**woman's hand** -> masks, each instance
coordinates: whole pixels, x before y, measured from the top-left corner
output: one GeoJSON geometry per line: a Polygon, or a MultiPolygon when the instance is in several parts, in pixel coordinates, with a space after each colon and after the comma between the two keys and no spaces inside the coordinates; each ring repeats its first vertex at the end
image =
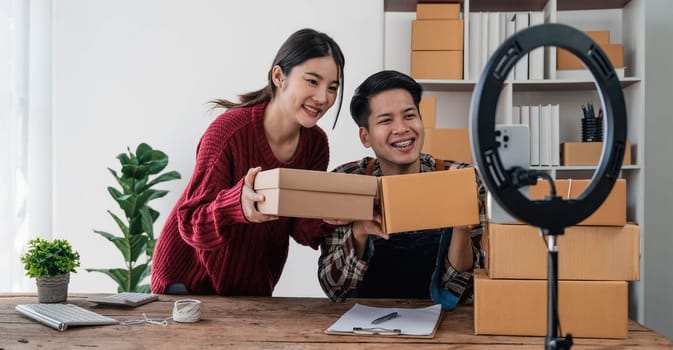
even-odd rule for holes
{"type": "Polygon", "coordinates": [[[246,220],[252,223],[260,223],[279,219],[278,216],[268,215],[260,213],[256,207],[256,202],[260,202],[265,200],[264,195],[256,193],[253,188],[255,177],[261,170],[261,167],[257,167],[249,169],[249,170],[245,177],[241,195],[241,206],[246,220]]]}

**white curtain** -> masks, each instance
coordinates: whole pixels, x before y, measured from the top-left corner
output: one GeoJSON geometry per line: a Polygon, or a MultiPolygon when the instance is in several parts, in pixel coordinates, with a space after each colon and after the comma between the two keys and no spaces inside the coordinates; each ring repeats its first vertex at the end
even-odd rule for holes
{"type": "Polygon", "coordinates": [[[0,240],[0,292],[34,290],[34,282],[24,276],[23,267],[19,260],[29,239],[38,235],[50,240],[52,223],[51,212],[51,92],[50,52],[51,48],[51,1],[0,0],[0,240]]]}

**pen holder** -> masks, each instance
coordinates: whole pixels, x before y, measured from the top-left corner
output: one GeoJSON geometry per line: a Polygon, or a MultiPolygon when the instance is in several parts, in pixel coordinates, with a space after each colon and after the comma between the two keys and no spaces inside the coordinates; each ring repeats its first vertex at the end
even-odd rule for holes
{"type": "Polygon", "coordinates": [[[581,118],[582,128],[582,142],[603,142],[603,118],[590,117],[592,118],[581,118]]]}

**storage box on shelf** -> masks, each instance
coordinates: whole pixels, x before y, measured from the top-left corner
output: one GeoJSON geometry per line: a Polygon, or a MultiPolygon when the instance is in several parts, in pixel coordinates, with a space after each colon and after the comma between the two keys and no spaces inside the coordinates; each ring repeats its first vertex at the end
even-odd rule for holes
{"type": "Polygon", "coordinates": [[[425,128],[425,138],[423,152],[430,154],[437,158],[447,160],[452,160],[467,163],[472,163],[473,161],[469,139],[469,129],[465,128],[425,128]]]}
{"type": "MultiPolygon", "coordinates": [[[[617,72],[620,79],[624,77],[623,44],[615,44],[610,42],[610,32],[607,30],[601,30],[599,31],[584,31],[605,53],[617,72]]],[[[564,49],[557,49],[557,79],[591,79],[591,74],[586,69],[583,64],[575,55],[564,49]]]]}
{"type": "Polygon", "coordinates": [[[435,128],[436,124],[436,97],[432,96],[423,96],[419,104],[419,111],[425,128],[435,128]]]}
{"type": "MultiPolygon", "coordinates": [[[[564,142],[561,147],[561,164],[568,166],[594,166],[598,165],[602,152],[603,142],[564,142]]],[[[623,165],[631,165],[631,147],[630,142],[627,142],[624,153],[623,165]]]]}
{"type": "Polygon", "coordinates": [[[436,128],[436,97],[427,95],[422,98],[419,106],[425,129],[425,138],[422,151],[432,155],[436,158],[446,160],[453,160],[468,163],[472,163],[472,158],[471,149],[469,141],[469,130],[466,128],[436,128]]]}

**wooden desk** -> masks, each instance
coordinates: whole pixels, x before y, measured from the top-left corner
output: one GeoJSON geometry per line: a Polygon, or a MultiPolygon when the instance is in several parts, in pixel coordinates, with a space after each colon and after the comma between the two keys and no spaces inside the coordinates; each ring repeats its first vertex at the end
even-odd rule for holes
{"type": "MultiPolygon", "coordinates": [[[[13,309],[16,304],[38,302],[34,295],[2,294],[0,298],[0,349],[90,349],[202,349],[207,348],[264,349],[412,349],[544,349],[543,337],[476,336],[473,332],[473,308],[469,305],[460,306],[454,311],[446,313],[434,338],[426,339],[326,335],[322,332],[354,304],[355,300],[337,304],[323,298],[287,298],[191,296],[204,302],[202,320],[196,323],[178,323],[170,321],[167,327],[145,324],[87,327],[74,327],[62,332],[44,326],[21,316],[13,309]]],[[[628,339],[620,340],[594,339],[575,339],[574,349],[626,349],[630,348],[673,349],[673,343],[666,338],[630,320],[628,339]]],[[[70,295],[68,303],[76,304],[119,320],[142,319],[142,312],[153,318],[165,318],[171,315],[176,296],[161,296],[158,301],[135,308],[99,306],[86,301],[86,295],[70,295]]],[[[428,301],[367,299],[359,302],[369,305],[392,307],[417,307],[429,305],[428,301]]]]}

